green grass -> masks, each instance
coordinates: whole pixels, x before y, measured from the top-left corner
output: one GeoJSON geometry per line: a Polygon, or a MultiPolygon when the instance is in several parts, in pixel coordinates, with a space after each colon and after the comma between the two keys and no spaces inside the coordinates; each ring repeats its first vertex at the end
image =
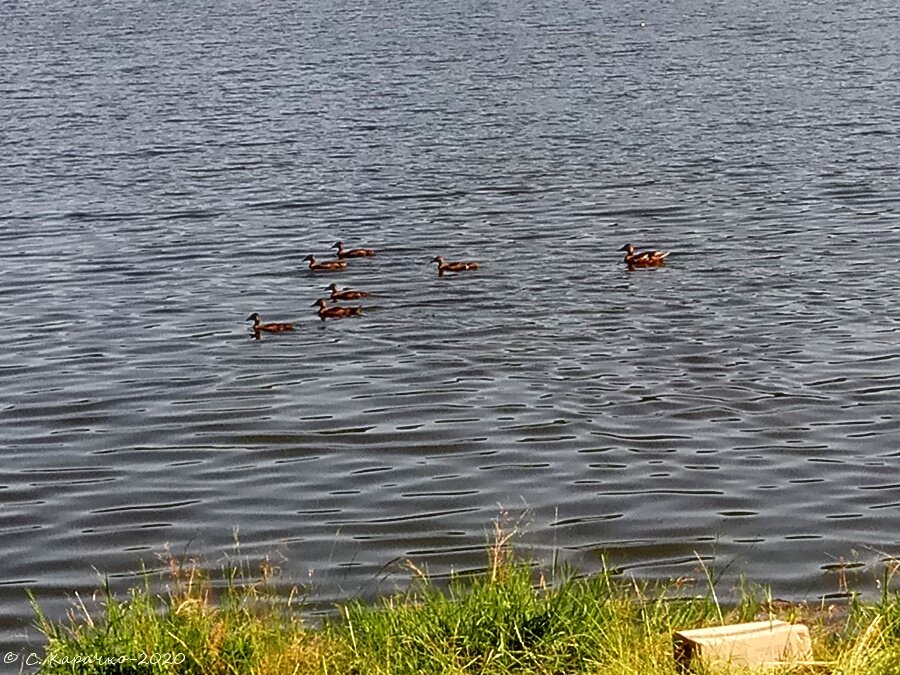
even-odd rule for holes
{"type": "Polygon", "coordinates": [[[36,606],[39,627],[47,638],[41,673],[77,673],[86,675],[241,674],[431,674],[584,673],[618,675],[677,675],[672,653],[672,633],[676,630],[773,617],[806,622],[813,634],[815,663],[766,672],[856,675],[900,675],[900,594],[889,589],[892,573],[886,573],[876,602],[854,601],[839,609],[782,604],[777,611],[761,588],[739,589],[740,601],[728,609],[718,603],[713,582],[690,594],[679,584],[637,583],[606,573],[581,578],[568,570],[542,571],[513,556],[508,536],[497,530],[484,573],[456,577],[440,587],[411,563],[409,590],[372,604],[347,602],[323,625],[312,627],[303,619],[302,593],[276,591],[278,572],[266,562],[253,576],[241,565],[227,567],[223,579],[211,580],[195,563],[172,560],[164,593],[155,592],[148,574],[143,584],[119,599],[104,587],[98,601],[76,603],[67,621],[56,623],[47,620],[36,606]]]}

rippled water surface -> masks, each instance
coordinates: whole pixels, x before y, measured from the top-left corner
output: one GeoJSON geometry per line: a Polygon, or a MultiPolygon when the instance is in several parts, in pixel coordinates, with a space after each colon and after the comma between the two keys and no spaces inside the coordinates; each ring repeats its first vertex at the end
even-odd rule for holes
{"type": "Polygon", "coordinates": [[[697,573],[698,557],[772,586],[781,595],[806,600],[839,590],[832,566],[858,560],[865,578],[885,555],[900,554],[900,317],[900,142],[900,16],[887,1],[734,2],[337,2],[25,0],[2,9],[0,92],[4,160],[0,169],[0,311],[7,334],[0,358],[3,472],[0,478],[0,627],[5,645],[21,645],[32,617],[24,590],[31,589],[52,615],[98,584],[98,569],[122,589],[166,550],[202,554],[215,567],[238,538],[244,555],[275,557],[290,579],[312,582],[316,601],[373,596],[403,582],[397,561],[411,558],[437,575],[481,566],[486,533],[502,508],[522,517],[521,544],[542,561],[558,554],[585,571],[598,568],[602,557],[627,573],[666,578],[697,573]],[[311,305],[331,282],[372,291],[361,318],[320,323],[311,305]],[[310,252],[328,260],[335,239],[379,250],[338,275],[312,274],[301,260],[310,252]],[[627,270],[617,249],[627,242],[673,250],[665,268],[627,270]],[[295,332],[252,339],[246,315],[298,322],[295,332]],[[439,278],[429,260],[436,255],[480,261],[479,271],[439,278]]]}

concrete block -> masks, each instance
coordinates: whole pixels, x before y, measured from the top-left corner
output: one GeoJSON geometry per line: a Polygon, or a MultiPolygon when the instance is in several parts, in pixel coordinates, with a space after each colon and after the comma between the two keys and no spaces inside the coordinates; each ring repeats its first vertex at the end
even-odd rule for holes
{"type": "Polygon", "coordinates": [[[808,628],[804,625],[775,620],[680,631],[673,634],[675,659],[683,672],[701,666],[710,670],[723,665],[751,667],[812,660],[811,641],[808,628]]]}

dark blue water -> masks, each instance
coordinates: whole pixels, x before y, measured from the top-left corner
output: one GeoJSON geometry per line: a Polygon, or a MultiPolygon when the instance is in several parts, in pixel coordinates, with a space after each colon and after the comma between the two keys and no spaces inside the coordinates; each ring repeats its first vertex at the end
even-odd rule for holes
{"type": "Polygon", "coordinates": [[[854,562],[861,589],[880,573],[879,561],[898,553],[900,436],[900,179],[900,16],[890,2],[821,0],[790,8],[773,1],[661,3],[384,3],[24,1],[0,13],[0,138],[0,317],[8,330],[0,359],[0,534],[0,629],[9,650],[34,642],[26,589],[54,616],[109,574],[115,589],[131,586],[142,565],[161,569],[166,551],[200,556],[214,569],[229,555],[277,559],[288,580],[311,584],[314,604],[387,592],[404,583],[407,557],[438,575],[483,565],[486,534],[503,511],[520,529],[519,544],[541,562],[558,555],[588,572],[606,561],[626,574],[663,578],[702,575],[701,563],[771,585],[777,594],[802,601],[839,591],[834,565],[854,562]],[[311,306],[331,281],[373,292],[361,318],[321,323],[311,306]],[[312,274],[301,260],[309,253],[328,260],[335,239],[379,250],[338,275],[312,274]],[[627,270],[617,250],[626,242],[673,250],[664,268],[627,270]],[[297,322],[295,332],[252,339],[246,315],[297,322]],[[429,260],[436,255],[479,261],[479,271],[439,278],[429,260]]]}

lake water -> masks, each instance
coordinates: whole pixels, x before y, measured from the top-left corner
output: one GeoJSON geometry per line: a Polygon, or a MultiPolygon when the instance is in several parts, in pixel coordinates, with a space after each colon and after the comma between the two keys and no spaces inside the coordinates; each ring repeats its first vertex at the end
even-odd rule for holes
{"type": "Polygon", "coordinates": [[[519,545],[540,563],[557,556],[588,572],[606,563],[641,577],[697,576],[701,564],[770,585],[781,596],[808,601],[840,590],[834,566],[854,562],[859,586],[871,588],[883,558],[900,553],[900,27],[896,5],[883,0],[668,2],[372,2],[22,0],[2,8],[0,99],[4,159],[0,172],[0,314],[8,333],[1,356],[0,637],[13,650],[34,639],[27,589],[55,616],[109,575],[116,590],[132,586],[142,565],[156,569],[165,550],[202,556],[212,569],[239,548],[250,560],[272,557],[291,581],[311,584],[317,607],[351,596],[370,598],[405,584],[405,558],[439,576],[484,565],[486,535],[502,511],[520,526],[519,545]],[[321,323],[311,306],[331,281],[373,292],[362,318],[321,323]],[[301,260],[309,253],[328,259],[335,239],[379,249],[338,275],[312,274],[301,260]],[[625,243],[673,250],[665,268],[628,271],[617,250],[625,243]],[[295,332],[252,339],[245,317],[255,310],[266,320],[296,320],[295,332]],[[479,260],[480,270],[439,279],[430,258],[479,260]]]}

